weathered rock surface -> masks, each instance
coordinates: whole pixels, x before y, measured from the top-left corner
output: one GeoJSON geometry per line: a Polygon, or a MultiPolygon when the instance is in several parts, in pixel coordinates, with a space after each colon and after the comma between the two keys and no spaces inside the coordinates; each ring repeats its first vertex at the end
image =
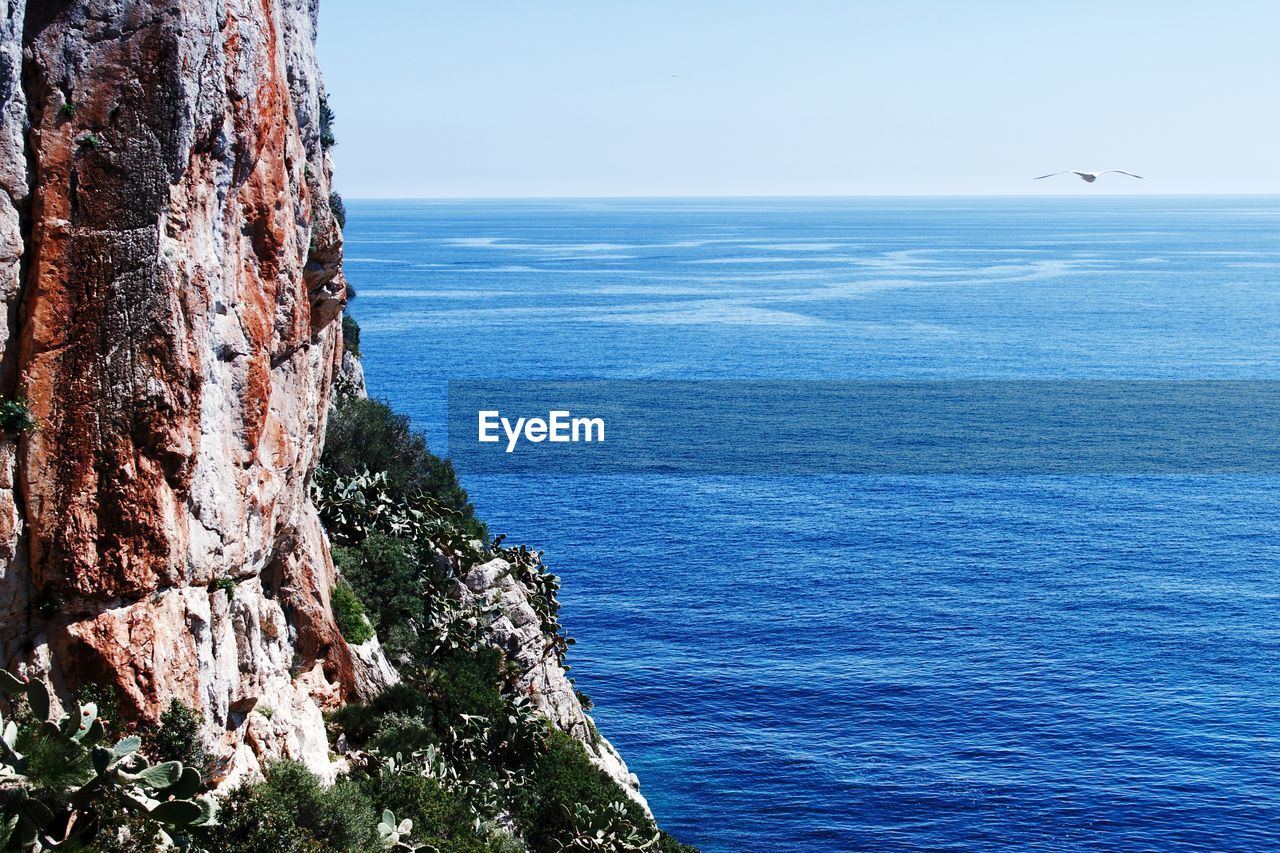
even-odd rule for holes
{"type": "Polygon", "coordinates": [[[336,630],[327,602],[334,566],[305,486],[320,452],[332,378],[341,361],[341,235],[328,206],[330,169],[318,132],[321,88],[314,52],[315,5],[307,0],[69,0],[9,5],[0,27],[0,295],[3,392],[24,394],[43,427],[20,438],[0,441],[0,646],[4,664],[49,672],[64,693],[87,680],[116,685],[132,717],[154,720],[174,697],[204,712],[209,745],[232,776],[253,768],[261,756],[291,754],[322,771],[329,765],[320,709],[377,690],[390,674],[379,654],[351,649],[336,630]],[[215,582],[234,582],[232,598],[215,582]]]}
{"type": "MultiPolygon", "coordinates": [[[[0,23],[0,302],[3,306],[3,320],[0,324],[0,390],[10,392],[14,385],[17,367],[15,353],[18,305],[21,292],[22,262],[26,246],[22,217],[27,207],[29,194],[26,152],[27,100],[22,85],[22,35],[25,7],[23,0],[7,3],[5,18],[0,23]]],[[[29,588],[23,520],[19,510],[16,478],[17,444],[13,436],[0,433],[0,635],[10,636],[10,625],[23,625],[29,604],[29,588]]]]}
{"type": "Polygon", "coordinates": [[[630,772],[620,754],[596,729],[593,722],[585,712],[564,669],[548,646],[541,619],[531,604],[525,587],[512,575],[510,563],[496,558],[472,568],[462,576],[457,595],[463,605],[497,605],[495,618],[487,624],[486,633],[491,642],[506,653],[508,665],[513,665],[519,674],[516,687],[519,693],[528,696],[533,705],[560,729],[582,741],[592,761],[607,772],[638,803],[648,812],[648,804],[641,793],[639,779],[630,772]]]}
{"type": "Polygon", "coordinates": [[[334,382],[334,397],[345,396],[349,395],[367,399],[367,388],[361,359],[349,351],[344,350],[338,372],[334,382]]]}

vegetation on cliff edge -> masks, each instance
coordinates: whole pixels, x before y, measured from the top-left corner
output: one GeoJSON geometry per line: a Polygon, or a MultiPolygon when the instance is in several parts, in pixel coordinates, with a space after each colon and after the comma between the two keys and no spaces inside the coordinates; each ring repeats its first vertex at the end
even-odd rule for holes
{"type": "Polygon", "coordinates": [[[489,539],[448,462],[429,453],[423,436],[383,403],[351,397],[340,400],[333,412],[312,496],[334,543],[334,559],[344,582],[363,603],[368,618],[404,681],[367,704],[346,706],[330,716],[331,732],[351,759],[371,803],[413,823],[412,840],[440,850],[621,851],[693,851],[658,830],[642,809],[588,756],[582,743],[552,727],[514,687],[517,677],[502,651],[487,644],[480,629],[492,615],[462,607],[450,592],[466,568],[497,555],[506,560],[539,616],[547,653],[562,663],[571,642],[559,623],[558,579],[544,568],[539,552],[489,539]]]}

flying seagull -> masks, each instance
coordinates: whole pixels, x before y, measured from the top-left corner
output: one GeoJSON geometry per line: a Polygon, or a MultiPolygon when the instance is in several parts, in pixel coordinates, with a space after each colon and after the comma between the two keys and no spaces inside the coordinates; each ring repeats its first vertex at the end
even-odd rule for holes
{"type": "Polygon", "coordinates": [[[1078,176],[1087,183],[1092,183],[1097,180],[1100,175],[1111,173],[1116,173],[1125,175],[1135,178],[1142,179],[1142,176],[1122,170],[1113,169],[1094,172],[1088,172],[1076,170],[1068,170],[1047,174],[1034,178],[1038,180],[1064,174],[1073,174],[1078,176]]]}

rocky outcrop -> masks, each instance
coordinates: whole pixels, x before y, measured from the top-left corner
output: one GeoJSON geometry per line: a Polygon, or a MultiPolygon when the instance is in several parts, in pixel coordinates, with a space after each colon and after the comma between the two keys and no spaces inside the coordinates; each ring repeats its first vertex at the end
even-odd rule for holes
{"type": "Polygon", "coordinates": [[[307,0],[63,0],[38,3],[9,2],[0,30],[0,289],[3,392],[25,396],[41,428],[0,442],[0,642],[5,665],[49,673],[64,694],[85,681],[114,685],[132,717],[152,721],[175,698],[204,712],[208,743],[230,777],[250,769],[265,755],[295,755],[323,773],[329,765],[320,709],[376,691],[389,676],[384,660],[346,645],[330,615],[328,596],[334,570],[306,486],[321,449],[331,384],[343,354],[339,316],[345,296],[340,232],[328,207],[330,168],[320,136],[321,85],[314,52],[315,5],[307,0]]]}
{"type": "Polygon", "coordinates": [[[334,398],[348,395],[367,399],[367,390],[365,377],[361,360],[353,353],[349,351],[344,351],[334,384],[334,398]]]}
{"type": "Polygon", "coordinates": [[[531,604],[527,590],[513,575],[511,564],[500,558],[495,558],[468,570],[462,577],[455,594],[463,606],[496,614],[485,626],[487,639],[505,653],[507,664],[517,675],[515,689],[522,695],[528,696],[533,705],[559,728],[582,742],[591,760],[609,774],[648,813],[650,808],[640,791],[639,780],[628,768],[617,750],[599,733],[590,717],[586,714],[563,667],[549,647],[541,619],[531,604]]]}

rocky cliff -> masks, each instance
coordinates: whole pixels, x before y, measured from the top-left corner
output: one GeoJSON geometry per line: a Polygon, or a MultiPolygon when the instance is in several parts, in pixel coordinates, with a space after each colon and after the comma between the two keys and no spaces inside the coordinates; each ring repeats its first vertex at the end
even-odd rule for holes
{"type": "Polygon", "coordinates": [[[0,450],[0,646],[6,666],[49,676],[63,695],[88,681],[116,686],[132,718],[152,721],[175,697],[204,714],[206,738],[227,777],[252,770],[262,756],[291,754],[324,773],[329,765],[321,709],[372,693],[391,676],[380,657],[355,655],[336,629],[327,599],[335,570],[306,486],[321,449],[331,381],[343,354],[339,316],[344,300],[340,231],[328,206],[331,166],[320,138],[321,83],[314,52],[316,8],[309,0],[49,0],[9,1],[0,35],[0,285],[3,394],[27,400],[39,428],[4,438],[0,450]]]}
{"type": "MultiPolygon", "coordinates": [[[[83,684],[114,688],[127,721],[151,723],[176,699],[203,717],[203,744],[215,760],[213,782],[228,786],[280,755],[300,759],[321,776],[333,775],[322,711],[369,698],[397,679],[375,639],[354,647],[344,640],[329,606],[336,575],[328,541],[307,489],[322,450],[332,391],[363,395],[361,364],[343,347],[341,313],[346,297],[340,228],[331,207],[323,90],[315,58],[316,0],[9,0],[0,33],[0,403],[30,410],[35,428],[10,425],[0,444],[0,666],[50,680],[65,702],[83,684]]],[[[457,600],[489,608],[486,641],[501,649],[522,693],[557,726],[582,741],[590,757],[643,806],[635,779],[587,717],[509,565],[496,559],[453,566],[457,600]]]]}

